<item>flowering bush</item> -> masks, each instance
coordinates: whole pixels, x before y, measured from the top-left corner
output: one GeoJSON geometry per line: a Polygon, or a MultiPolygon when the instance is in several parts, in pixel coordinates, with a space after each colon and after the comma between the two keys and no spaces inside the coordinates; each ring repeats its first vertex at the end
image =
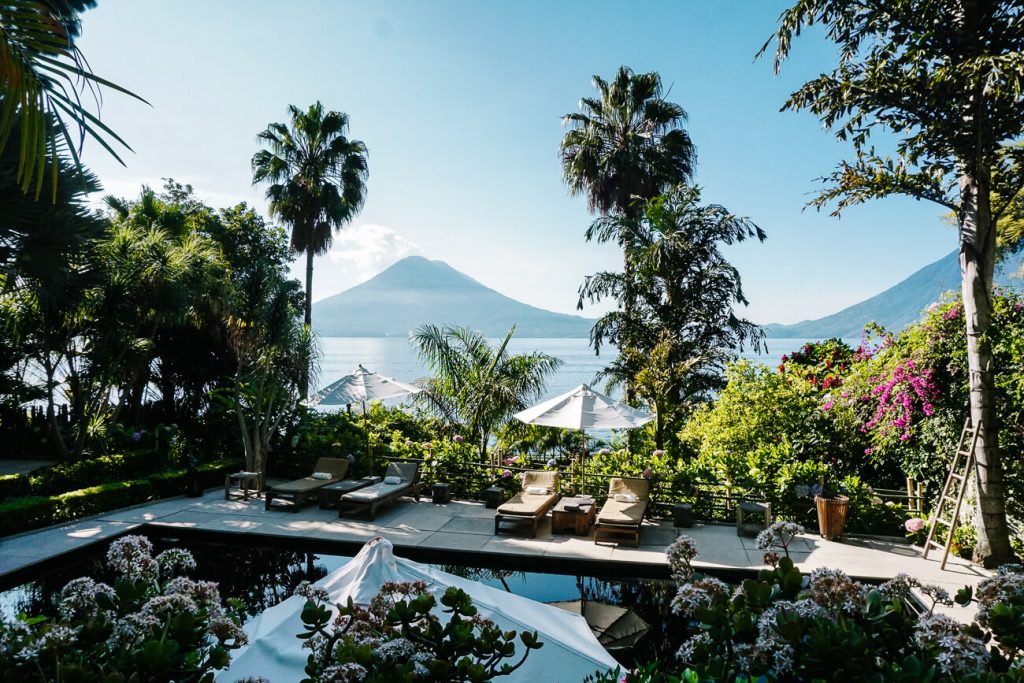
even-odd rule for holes
{"type": "MultiPolygon", "coordinates": [[[[732,588],[689,567],[697,549],[687,541],[670,546],[668,557],[674,576],[680,583],[671,607],[689,626],[689,636],[678,651],[678,674],[652,662],[624,675],[621,671],[588,679],[606,683],[677,683],[779,681],[933,682],[972,681],[1024,681],[1024,575],[1007,570],[979,584],[974,596],[979,606],[976,621],[965,624],[933,611],[936,604],[952,605],[953,601],[941,587],[925,586],[904,574],[878,586],[863,585],[835,569],[818,569],[803,577],[788,557],[779,558],[775,566],[732,588]],[[931,600],[931,606],[920,616],[907,607],[910,591],[915,588],[931,600]]],[[[955,601],[966,605],[973,597],[967,588],[959,592],[955,601]]]]}
{"type": "Polygon", "coordinates": [[[437,601],[427,590],[426,582],[386,583],[366,608],[355,606],[350,599],[346,606],[338,605],[336,616],[326,604],[327,594],[304,585],[295,591],[308,599],[301,615],[306,631],[298,635],[311,651],[306,666],[307,681],[314,683],[330,681],[358,681],[387,683],[393,681],[433,681],[440,682],[485,681],[510,674],[520,667],[531,651],[542,646],[535,632],[523,632],[518,639],[523,648],[519,656],[516,652],[516,631],[503,631],[491,621],[480,616],[467,593],[454,587],[447,590],[440,601],[447,616],[443,624],[436,611],[437,601]],[[514,664],[507,661],[518,658],[514,664]]]}
{"type": "Polygon", "coordinates": [[[213,681],[213,670],[227,668],[231,650],[247,643],[234,605],[225,608],[215,583],[190,579],[183,575],[196,567],[193,557],[185,550],[171,549],[154,556],[149,540],[141,536],[127,536],[112,542],[106,557],[107,565],[118,574],[113,586],[84,577],[69,582],[60,593],[58,612],[53,618],[20,616],[12,622],[0,620],[0,681],[213,681]]]}

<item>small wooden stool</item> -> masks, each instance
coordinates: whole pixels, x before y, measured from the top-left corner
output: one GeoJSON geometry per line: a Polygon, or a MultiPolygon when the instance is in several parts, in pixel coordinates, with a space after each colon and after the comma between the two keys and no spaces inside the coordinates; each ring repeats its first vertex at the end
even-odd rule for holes
{"type": "Polygon", "coordinates": [[[770,503],[746,502],[741,502],[736,506],[737,518],[737,535],[741,536],[748,533],[754,535],[767,528],[771,522],[771,512],[770,503]]]}
{"type": "Polygon", "coordinates": [[[251,490],[255,490],[254,497],[258,498],[262,495],[260,481],[260,473],[254,472],[241,471],[234,473],[230,473],[226,475],[224,489],[224,499],[228,500],[235,496],[240,492],[243,500],[249,500],[251,490]],[[238,487],[232,492],[232,486],[238,487]]]}

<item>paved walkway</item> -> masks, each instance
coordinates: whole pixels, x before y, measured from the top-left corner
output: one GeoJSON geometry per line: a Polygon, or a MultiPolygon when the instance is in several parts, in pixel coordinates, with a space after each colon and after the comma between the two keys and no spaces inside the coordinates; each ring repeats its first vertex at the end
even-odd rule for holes
{"type": "MultiPolygon", "coordinates": [[[[639,548],[596,545],[591,537],[552,535],[549,522],[543,522],[535,539],[493,533],[493,511],[478,503],[454,502],[444,505],[406,500],[380,511],[375,522],[338,518],[336,512],[307,506],[297,513],[281,510],[265,511],[262,499],[224,501],[221,489],[197,498],[176,498],[112,512],[74,523],[0,539],[0,583],[8,585],[14,580],[31,580],[32,566],[64,553],[85,553],[92,544],[140,527],[168,536],[214,532],[256,544],[282,542],[310,544],[318,553],[350,547],[380,535],[393,542],[399,552],[433,551],[488,555],[493,563],[503,556],[518,556],[518,560],[542,558],[552,565],[568,561],[590,562],[623,574],[666,565],[665,549],[682,532],[695,538],[699,551],[695,566],[730,571],[757,569],[763,566],[753,538],[736,536],[735,527],[723,525],[698,525],[690,529],[676,529],[667,521],[645,523],[639,548]]],[[[851,538],[831,543],[809,534],[794,540],[789,552],[804,572],[820,567],[840,568],[853,577],[882,581],[904,571],[924,583],[940,585],[952,594],[965,585],[975,585],[988,574],[981,567],[953,558],[943,572],[935,559],[924,560],[918,547],[880,540],[851,538]]],[[[951,613],[963,618],[972,612],[956,607],[951,613]]]]}
{"type": "Polygon", "coordinates": [[[32,459],[0,459],[0,476],[16,474],[26,474],[40,468],[56,464],[57,461],[32,459]]]}

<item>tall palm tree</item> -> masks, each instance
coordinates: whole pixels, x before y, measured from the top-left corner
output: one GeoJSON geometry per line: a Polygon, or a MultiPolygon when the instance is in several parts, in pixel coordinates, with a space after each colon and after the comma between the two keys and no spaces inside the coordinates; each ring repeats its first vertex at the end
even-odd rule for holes
{"type": "Polygon", "coordinates": [[[266,192],[270,213],[291,227],[291,245],[293,252],[306,255],[305,324],[311,326],[313,258],[329,251],[335,230],[340,230],[358,214],[365,201],[368,171],[367,148],[364,143],[347,137],[349,119],[346,113],[325,110],[319,101],[304,111],[289,105],[290,124],[271,123],[257,138],[266,148],[259,151],[252,158],[253,183],[271,182],[266,192]]]}
{"type": "Polygon", "coordinates": [[[640,211],[633,206],[635,198],[649,199],[660,194],[666,188],[691,179],[695,164],[695,149],[688,134],[681,126],[686,120],[686,113],[680,105],[664,100],[660,75],[656,72],[636,74],[628,67],[621,66],[610,83],[595,74],[593,81],[599,97],[586,97],[580,100],[580,111],[566,114],[562,123],[569,127],[561,143],[563,177],[572,195],[586,194],[590,213],[636,216],[640,211]]]}
{"type": "MultiPolygon", "coordinates": [[[[563,124],[569,127],[561,143],[561,155],[564,181],[573,195],[586,194],[589,212],[635,219],[643,212],[636,200],[650,200],[672,186],[691,181],[696,159],[695,149],[688,134],[681,126],[686,120],[686,113],[680,105],[665,100],[660,75],[656,72],[637,74],[625,66],[621,66],[610,83],[596,75],[592,78],[599,97],[581,98],[580,111],[564,115],[563,124]]],[[[617,223],[624,229],[611,237],[623,248],[626,287],[621,300],[628,318],[636,302],[630,275],[632,269],[628,248],[630,220],[617,223]]],[[[626,401],[633,399],[633,384],[626,383],[626,401]]],[[[633,346],[627,338],[622,340],[625,350],[633,346]]],[[[587,231],[588,242],[594,238],[594,233],[587,231]]]]}

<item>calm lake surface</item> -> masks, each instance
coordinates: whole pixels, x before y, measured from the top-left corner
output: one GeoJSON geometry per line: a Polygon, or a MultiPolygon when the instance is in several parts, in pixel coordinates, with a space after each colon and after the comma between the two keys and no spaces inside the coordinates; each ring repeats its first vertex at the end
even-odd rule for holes
{"type": "MultiPolygon", "coordinates": [[[[322,387],[352,372],[359,363],[371,371],[408,382],[412,382],[429,374],[406,338],[396,337],[374,338],[353,338],[325,337],[320,340],[322,352],[317,387],[322,387]]],[[[603,348],[601,356],[595,356],[586,339],[580,338],[513,338],[509,345],[511,353],[542,351],[559,358],[565,363],[547,385],[546,397],[558,395],[581,384],[594,384],[598,390],[603,390],[603,382],[595,379],[600,370],[615,355],[614,347],[603,348]]],[[[767,339],[768,353],[759,355],[748,350],[740,355],[753,361],[772,366],[779,365],[782,354],[789,354],[812,339],[767,339]]],[[[502,340],[492,339],[494,345],[502,340]]],[[[856,343],[860,340],[847,340],[856,343]]]]}

